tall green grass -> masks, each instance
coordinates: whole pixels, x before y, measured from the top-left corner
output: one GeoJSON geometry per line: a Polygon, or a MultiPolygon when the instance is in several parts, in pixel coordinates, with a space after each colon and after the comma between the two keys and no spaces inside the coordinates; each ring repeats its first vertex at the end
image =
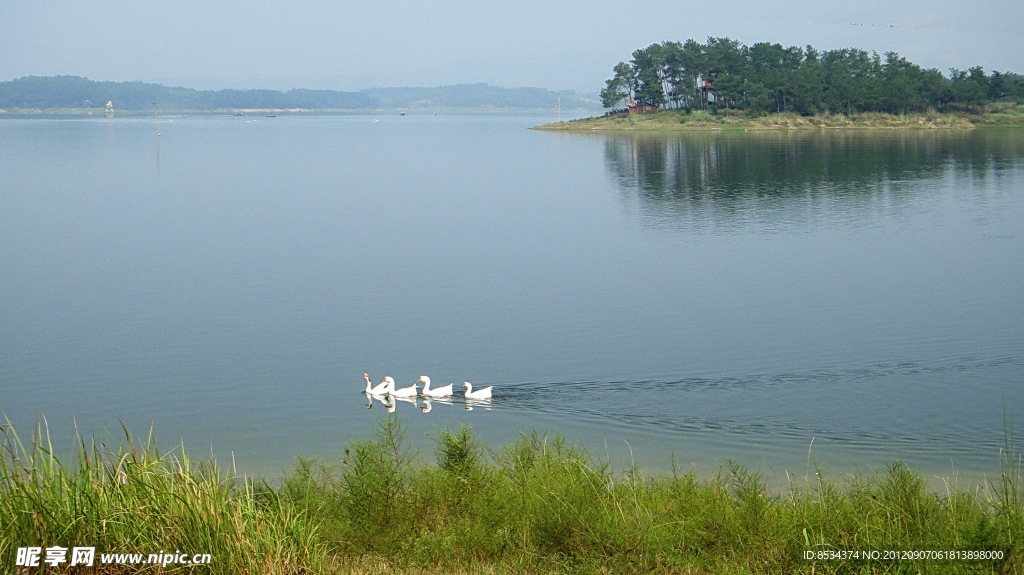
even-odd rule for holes
{"type": "Polygon", "coordinates": [[[1003,468],[991,483],[972,490],[932,491],[919,473],[897,462],[880,474],[835,479],[817,467],[792,482],[784,494],[772,494],[761,476],[731,461],[707,480],[678,470],[649,477],[636,467],[618,471],[562,437],[531,432],[501,449],[483,445],[468,427],[435,432],[432,454],[410,449],[399,418],[381,418],[373,437],[349,443],[336,461],[302,458],[277,486],[226,479],[211,462],[193,463],[183,453],[159,454],[150,436],[140,447],[126,430],[124,445],[114,453],[83,441],[75,468],[58,463],[42,426],[26,447],[7,425],[0,475],[0,572],[14,565],[13,549],[20,546],[87,545],[118,551],[174,549],[212,553],[217,573],[1023,573],[1024,489],[1020,461],[1009,431],[1003,468]],[[1000,553],[1000,560],[880,558],[890,551],[984,551],[1000,553]],[[826,551],[843,558],[821,558],[826,551]]]}
{"type": "Polygon", "coordinates": [[[771,496],[761,476],[729,461],[711,480],[701,480],[692,472],[647,477],[635,467],[618,473],[563,438],[530,433],[505,448],[491,449],[481,444],[467,427],[436,432],[433,463],[426,463],[405,448],[403,430],[397,418],[381,419],[375,438],[350,444],[340,462],[304,461],[284,482],[281,495],[324,521],[319,534],[335,554],[403,570],[598,573],[633,572],[678,573],[1020,573],[1024,564],[1021,548],[1022,522],[1020,461],[1007,465],[998,482],[975,491],[932,492],[922,476],[902,464],[893,464],[884,473],[837,481],[819,469],[801,481],[793,480],[786,494],[771,496]],[[891,551],[994,551],[1002,554],[1002,560],[879,559],[891,551]],[[860,552],[860,558],[808,560],[806,551],[860,552]]]}
{"type": "MultiPolygon", "coordinates": [[[[67,465],[57,458],[45,425],[39,425],[26,445],[7,420],[3,431],[0,462],[0,573],[13,571],[17,547],[95,547],[97,570],[101,553],[210,553],[213,563],[204,572],[246,574],[309,572],[323,563],[326,548],[316,539],[317,521],[278,496],[277,492],[252,481],[239,482],[225,476],[213,461],[193,462],[182,448],[172,453],[159,453],[152,432],[141,444],[124,428],[124,440],[115,452],[94,441],[79,440],[76,465],[67,465]]],[[[110,566],[95,572],[161,572],[161,566],[110,566]]]]}

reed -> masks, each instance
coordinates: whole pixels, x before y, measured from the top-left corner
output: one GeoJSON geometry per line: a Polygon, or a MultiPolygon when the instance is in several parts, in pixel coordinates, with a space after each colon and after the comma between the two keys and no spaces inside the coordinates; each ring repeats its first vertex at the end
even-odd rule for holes
{"type": "Polygon", "coordinates": [[[492,450],[477,441],[468,427],[437,432],[433,463],[412,459],[402,449],[403,434],[396,418],[381,420],[375,439],[350,445],[338,465],[305,462],[285,483],[287,496],[311,515],[325,520],[319,535],[349,566],[373,559],[392,569],[415,572],[467,572],[844,573],[1018,573],[1022,571],[1020,458],[981,494],[952,490],[942,494],[931,491],[920,474],[896,462],[883,473],[836,481],[819,468],[802,481],[792,480],[785,494],[771,494],[761,476],[729,461],[713,479],[701,480],[692,472],[646,477],[635,467],[618,473],[563,437],[528,433],[507,447],[492,450]],[[1001,553],[1001,560],[883,558],[891,551],[984,551],[1001,553]],[[806,558],[807,551],[858,552],[860,557],[840,560],[806,558]],[[366,484],[391,486],[387,495],[359,490],[366,484]]]}
{"type": "Polygon", "coordinates": [[[165,553],[210,554],[211,564],[202,568],[207,573],[298,573],[313,569],[325,560],[325,548],[316,538],[317,522],[280,497],[277,492],[260,483],[227,477],[212,461],[193,462],[182,447],[169,453],[159,452],[152,431],[141,444],[123,425],[124,439],[115,452],[100,443],[79,438],[76,465],[70,466],[57,459],[44,421],[38,426],[28,444],[24,442],[6,419],[0,458],[0,572],[15,567],[18,547],[94,547],[96,572],[156,573],[165,570],[162,565],[99,565],[100,553],[148,554],[165,553]]]}
{"type": "Polygon", "coordinates": [[[432,458],[408,447],[399,418],[381,418],[372,438],[349,443],[337,461],[302,458],[278,485],[226,479],[212,462],[191,462],[182,449],[160,455],[151,436],[140,446],[125,429],[124,445],[114,453],[83,441],[75,469],[57,462],[42,426],[26,448],[8,424],[0,473],[0,558],[4,569],[13,564],[13,548],[26,545],[85,545],[145,553],[160,549],[195,549],[213,554],[212,572],[235,573],[734,573],[1023,573],[1024,493],[1020,457],[1009,438],[1001,472],[990,484],[971,491],[934,492],[917,472],[897,462],[880,474],[833,479],[817,466],[801,479],[793,478],[784,493],[772,493],[760,475],[730,461],[708,480],[678,470],[649,477],[634,466],[618,472],[563,437],[530,432],[501,449],[484,446],[468,427],[436,431],[432,458]],[[998,552],[998,559],[886,558],[891,551],[998,552]]]}

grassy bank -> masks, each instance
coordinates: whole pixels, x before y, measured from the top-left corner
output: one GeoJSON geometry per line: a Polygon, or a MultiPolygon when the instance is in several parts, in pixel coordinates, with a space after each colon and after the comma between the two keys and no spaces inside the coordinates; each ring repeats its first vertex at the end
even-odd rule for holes
{"type": "Polygon", "coordinates": [[[967,129],[978,127],[1024,127],[1024,104],[992,104],[978,113],[921,113],[898,115],[871,112],[850,115],[840,114],[821,114],[810,116],[786,113],[757,116],[734,110],[720,110],[716,113],[705,111],[664,111],[656,114],[636,115],[617,113],[604,116],[542,125],[535,129],[574,131],[628,131],[663,132],[713,130],[805,130],[838,129],[967,129]]]}
{"type": "MultiPolygon", "coordinates": [[[[714,478],[703,480],[682,471],[647,478],[640,469],[613,470],[562,438],[531,433],[498,450],[482,445],[468,428],[437,431],[432,455],[408,451],[399,419],[381,419],[374,437],[348,444],[338,462],[304,459],[277,485],[228,478],[212,463],[192,463],[182,449],[162,455],[150,439],[141,445],[128,434],[117,451],[83,441],[73,467],[56,460],[43,428],[25,445],[7,425],[0,468],[0,571],[12,573],[17,547],[95,546],[99,552],[152,553],[161,550],[211,553],[213,565],[196,570],[218,573],[818,573],[1023,573],[1024,569],[1024,479],[1010,444],[1005,465],[992,483],[970,491],[931,492],[919,474],[898,463],[879,475],[833,479],[821,470],[793,479],[787,494],[770,496],[761,477],[738,465],[726,464],[714,478]],[[887,557],[892,552],[985,552],[1003,559],[917,559],[906,556],[887,557]]],[[[161,572],[160,567],[106,567],[95,572],[161,572]]]]}
{"type": "MultiPolygon", "coordinates": [[[[95,546],[98,565],[101,553],[148,554],[163,553],[210,554],[215,573],[299,573],[304,567],[323,563],[326,550],[316,537],[316,522],[274,492],[251,482],[229,481],[213,461],[193,462],[182,448],[161,454],[151,436],[139,443],[126,429],[123,443],[114,451],[103,444],[80,442],[75,465],[64,464],[56,456],[44,426],[37,429],[30,442],[24,443],[8,421],[3,430],[2,458],[0,462],[0,573],[14,572],[18,547],[63,547],[69,550],[64,567],[70,563],[73,546],[95,546]]],[[[105,573],[159,573],[161,565],[144,566],[111,565],[90,572],[105,573]]]]}

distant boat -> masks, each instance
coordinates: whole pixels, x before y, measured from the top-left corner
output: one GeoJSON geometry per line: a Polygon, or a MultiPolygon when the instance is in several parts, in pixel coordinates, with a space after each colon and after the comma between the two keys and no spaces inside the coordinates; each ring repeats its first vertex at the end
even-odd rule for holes
{"type": "Polygon", "coordinates": [[[277,117],[275,116],[277,115],[269,114],[267,115],[266,116],[266,117],[271,118],[277,117]]]}

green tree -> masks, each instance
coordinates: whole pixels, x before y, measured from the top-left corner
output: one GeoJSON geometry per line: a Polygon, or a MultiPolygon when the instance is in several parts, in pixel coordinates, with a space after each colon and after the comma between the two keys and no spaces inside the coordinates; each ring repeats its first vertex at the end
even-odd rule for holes
{"type": "Polygon", "coordinates": [[[819,52],[808,44],[803,51],[804,55],[803,59],[793,78],[792,96],[791,98],[794,111],[806,115],[814,114],[823,110],[824,90],[824,75],[819,52]]]}
{"type": "Polygon", "coordinates": [[[635,99],[641,102],[657,105],[665,103],[666,99],[663,84],[664,56],[661,45],[654,44],[646,48],[634,51],[631,63],[634,71],[636,80],[635,99]]]}
{"type": "Polygon", "coordinates": [[[742,52],[739,41],[726,38],[709,37],[706,48],[709,74],[704,78],[710,79],[716,104],[727,108],[736,106],[743,97],[745,80],[747,73],[747,61],[742,52]]]}
{"type": "Polygon", "coordinates": [[[710,74],[708,67],[708,56],[705,47],[694,39],[689,39],[683,44],[681,52],[678,57],[681,69],[679,74],[681,81],[687,83],[684,88],[681,84],[678,91],[682,94],[689,94],[682,99],[686,107],[705,109],[708,103],[708,91],[702,88],[710,74]]]}
{"type": "Polygon", "coordinates": [[[663,71],[662,75],[663,83],[663,89],[668,99],[677,109],[681,107],[691,94],[690,86],[684,64],[683,57],[684,52],[683,45],[679,42],[663,42],[662,47],[663,71]]]}
{"type": "Polygon", "coordinates": [[[825,109],[851,114],[859,111],[872,110],[873,98],[872,90],[878,86],[874,81],[877,77],[876,61],[866,51],[858,49],[838,49],[824,52],[822,56],[825,89],[824,98],[825,109]]]}
{"type": "Polygon", "coordinates": [[[634,86],[636,81],[633,69],[629,64],[620,61],[613,68],[614,77],[606,81],[606,85],[600,94],[602,105],[606,108],[614,108],[621,102],[624,107],[627,100],[632,99],[634,86]]]}
{"type": "Polygon", "coordinates": [[[951,85],[950,89],[951,95],[950,100],[952,104],[959,108],[974,108],[985,102],[988,95],[988,79],[981,67],[974,67],[966,71],[954,69],[950,70],[951,85]]]}
{"type": "Polygon", "coordinates": [[[997,71],[993,71],[989,79],[988,86],[988,99],[992,101],[999,101],[1007,99],[1010,93],[1011,84],[1007,81],[1007,76],[1002,74],[997,71]]]}
{"type": "Polygon", "coordinates": [[[751,101],[751,108],[761,112],[779,112],[792,110],[798,76],[804,57],[803,49],[796,47],[783,48],[780,44],[756,43],[745,51],[749,64],[749,81],[761,87],[762,95],[757,104],[751,101]]]}
{"type": "Polygon", "coordinates": [[[881,110],[896,114],[904,114],[911,110],[920,110],[925,106],[919,90],[920,68],[901,57],[895,52],[886,52],[885,57],[885,63],[882,68],[882,91],[880,101],[881,110]]]}

